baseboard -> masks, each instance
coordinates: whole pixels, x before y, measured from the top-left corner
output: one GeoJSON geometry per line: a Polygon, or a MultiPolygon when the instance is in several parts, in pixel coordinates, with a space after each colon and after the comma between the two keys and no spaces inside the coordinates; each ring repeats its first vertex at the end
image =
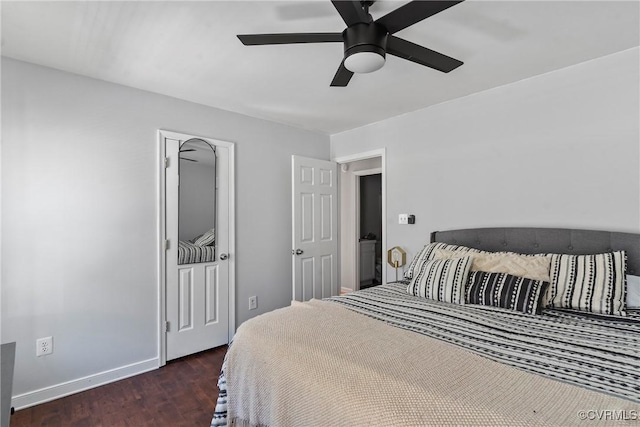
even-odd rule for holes
{"type": "Polygon", "coordinates": [[[154,358],[146,360],[81,378],[19,395],[13,396],[12,401],[12,406],[17,410],[22,409],[53,400],[103,385],[156,369],[160,367],[158,358],[154,358]]]}

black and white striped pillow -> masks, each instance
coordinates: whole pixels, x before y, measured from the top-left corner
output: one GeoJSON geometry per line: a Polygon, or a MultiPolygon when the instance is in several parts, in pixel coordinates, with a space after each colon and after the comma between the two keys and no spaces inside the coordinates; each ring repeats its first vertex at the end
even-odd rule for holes
{"type": "Polygon", "coordinates": [[[214,243],[215,239],[215,232],[214,228],[212,228],[206,232],[195,240],[194,244],[198,246],[207,246],[212,244],[210,243],[214,243]]]}
{"type": "Polygon", "coordinates": [[[500,273],[480,271],[472,271],[469,276],[466,292],[466,303],[503,308],[530,314],[540,313],[544,294],[549,284],[548,282],[516,276],[505,273],[500,273]]]}
{"type": "Polygon", "coordinates": [[[439,301],[460,304],[464,304],[464,298],[465,288],[472,262],[472,257],[466,255],[465,257],[455,258],[444,260],[432,260],[423,262],[408,286],[407,291],[409,294],[439,301]]]}
{"type": "Polygon", "coordinates": [[[577,255],[551,254],[551,285],[547,293],[548,307],[563,308],[602,314],[626,316],[626,255],[625,250],[593,255],[577,255]]]}
{"type": "Polygon", "coordinates": [[[435,255],[435,251],[439,249],[472,253],[489,253],[485,251],[460,245],[454,245],[441,242],[433,242],[423,247],[416,255],[408,267],[405,271],[404,276],[405,279],[412,279],[420,268],[423,262],[434,259],[435,255]]]}

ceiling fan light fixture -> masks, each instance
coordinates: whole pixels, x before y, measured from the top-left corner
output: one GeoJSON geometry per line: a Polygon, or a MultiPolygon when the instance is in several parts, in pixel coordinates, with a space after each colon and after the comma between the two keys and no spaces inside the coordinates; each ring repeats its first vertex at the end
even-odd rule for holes
{"type": "Polygon", "coordinates": [[[344,61],[344,66],[350,71],[357,73],[369,73],[380,69],[385,63],[385,57],[377,52],[373,51],[359,51],[361,52],[356,52],[346,57],[344,61]]]}
{"type": "Polygon", "coordinates": [[[375,23],[368,24],[364,23],[359,23],[349,27],[343,32],[344,46],[344,67],[348,70],[354,73],[369,73],[379,69],[383,66],[385,62],[387,39],[388,34],[386,29],[382,26],[375,23]]]}

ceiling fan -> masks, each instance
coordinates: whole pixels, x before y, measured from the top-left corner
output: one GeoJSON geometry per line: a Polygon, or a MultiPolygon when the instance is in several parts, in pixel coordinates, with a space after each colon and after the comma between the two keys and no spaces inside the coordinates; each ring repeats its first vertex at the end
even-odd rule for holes
{"type": "Polygon", "coordinates": [[[384,65],[386,53],[447,73],[464,63],[458,60],[395,36],[393,34],[416,23],[464,1],[412,1],[374,21],[368,10],[375,1],[352,1],[330,0],[348,27],[341,33],[293,33],[237,35],[243,45],[266,45],[283,44],[340,42],[344,43],[344,57],[332,81],[331,86],[346,87],[354,73],[366,73],[376,71],[384,65]]]}

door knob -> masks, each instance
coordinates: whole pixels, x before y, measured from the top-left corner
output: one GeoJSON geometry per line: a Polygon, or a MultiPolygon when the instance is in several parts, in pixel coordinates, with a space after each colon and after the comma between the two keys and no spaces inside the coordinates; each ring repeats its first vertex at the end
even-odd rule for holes
{"type": "Polygon", "coordinates": [[[221,253],[223,254],[220,254],[220,260],[224,260],[223,261],[227,259],[228,257],[229,256],[225,253],[221,253]]]}
{"type": "Polygon", "coordinates": [[[295,252],[296,255],[300,255],[303,254],[303,250],[299,249],[296,249],[295,252]]]}

